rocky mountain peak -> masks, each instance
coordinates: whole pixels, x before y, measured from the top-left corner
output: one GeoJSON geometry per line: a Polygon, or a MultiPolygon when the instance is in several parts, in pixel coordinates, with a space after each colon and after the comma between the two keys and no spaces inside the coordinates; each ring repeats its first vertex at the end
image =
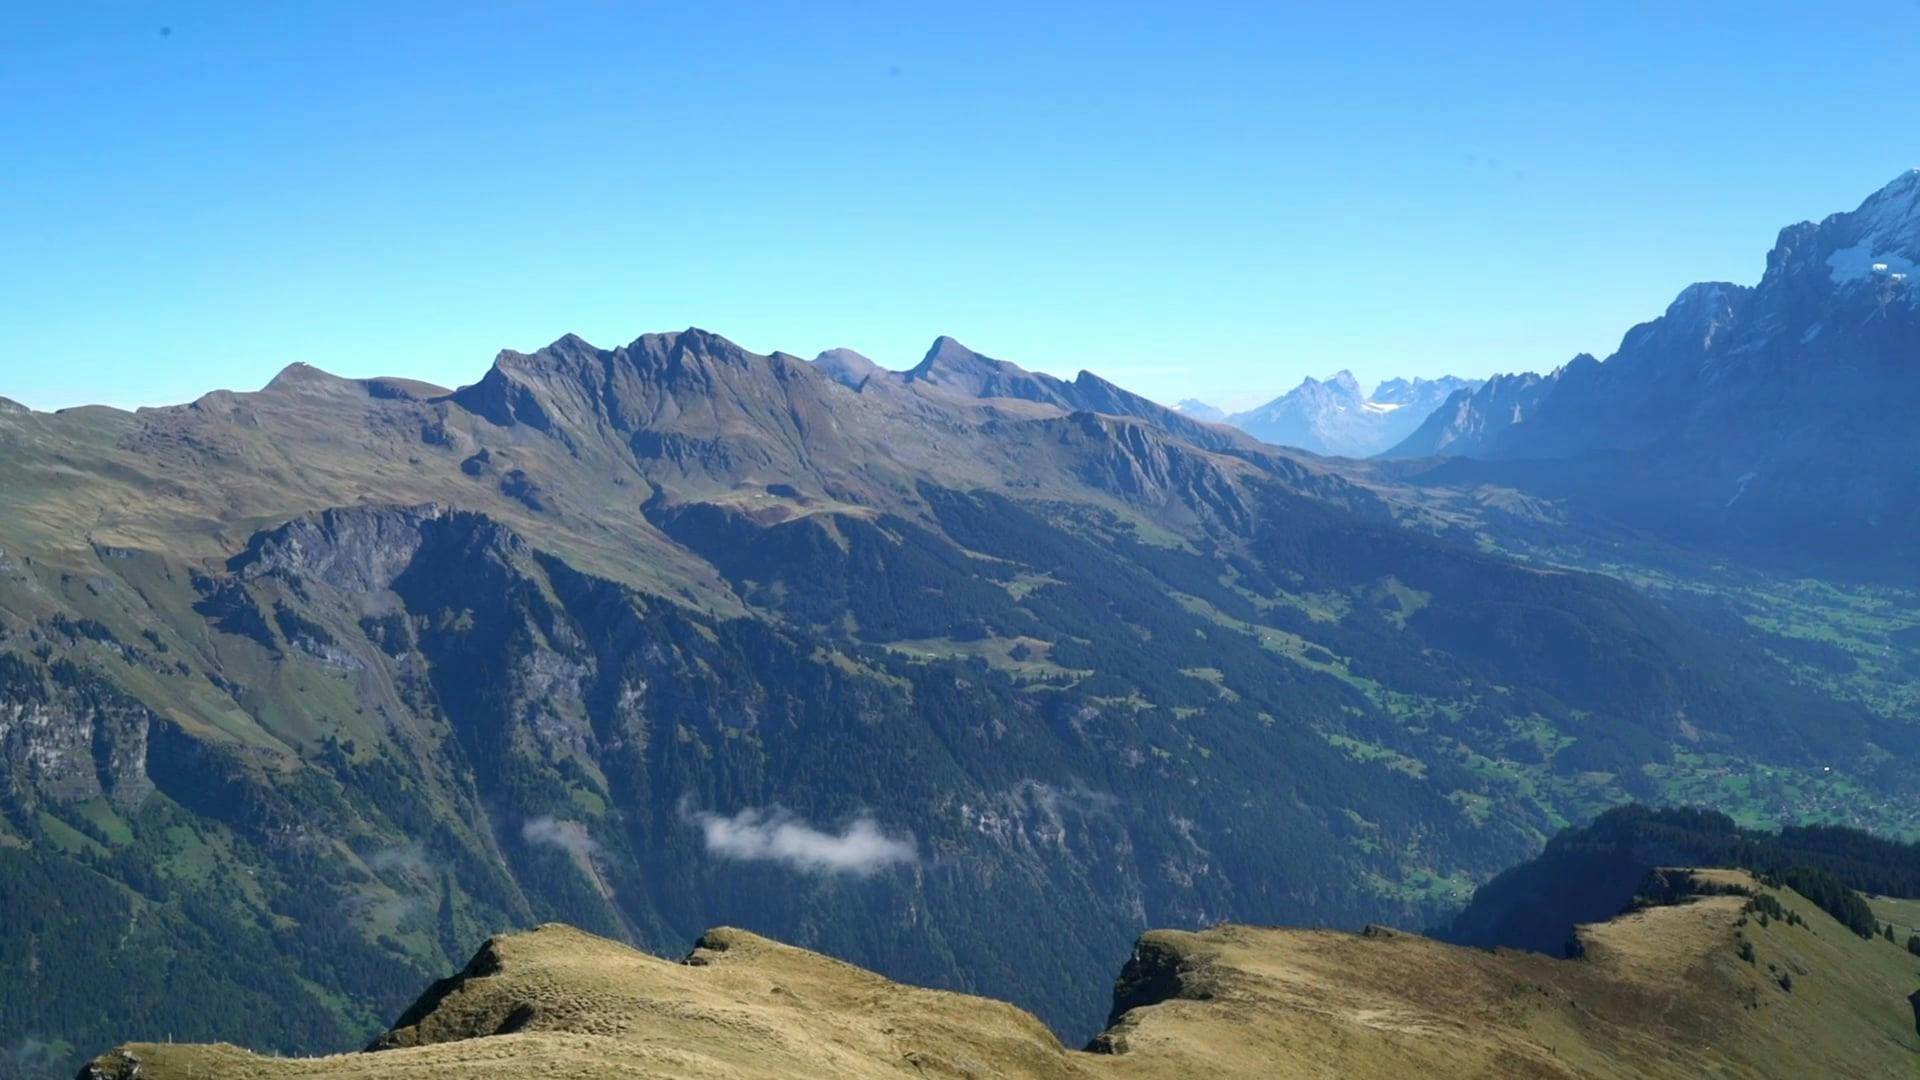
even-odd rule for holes
{"type": "MultiPolygon", "coordinates": [[[[1601,361],[1590,353],[1583,352],[1578,354],[1552,373],[1549,378],[1556,377],[1570,373],[1583,373],[1598,367],[1601,361]]],[[[1532,373],[1525,373],[1521,375],[1504,376],[1500,378],[1524,378],[1538,381],[1541,377],[1532,373]]]]}
{"type": "Polygon", "coordinates": [[[972,350],[950,336],[942,335],[935,339],[921,361],[906,374],[909,381],[945,382],[950,380],[966,378],[981,372],[997,370],[1001,364],[972,350]]]}
{"type": "Polygon", "coordinates": [[[567,332],[544,348],[542,352],[559,355],[597,354],[598,348],[576,333],[567,332]]]}
{"type": "Polygon", "coordinates": [[[1204,422],[1223,422],[1227,414],[1222,410],[1205,402],[1192,398],[1180,400],[1173,408],[1176,413],[1204,422]]]}
{"type": "Polygon", "coordinates": [[[349,381],[305,362],[294,362],[289,364],[271,379],[264,389],[270,392],[292,392],[320,388],[329,388],[349,381]]]}
{"type": "Polygon", "coordinates": [[[853,389],[859,389],[869,377],[882,370],[874,361],[854,350],[845,348],[833,348],[820,353],[812,362],[814,368],[834,381],[853,389]]]}
{"type": "Polygon", "coordinates": [[[1623,339],[1622,352],[1626,351],[1636,343],[1638,335],[1657,334],[1670,338],[1677,343],[1709,348],[1717,336],[1734,321],[1751,288],[1725,282],[1700,282],[1684,288],[1670,304],[1661,319],[1635,328],[1623,339]]]}
{"type": "Polygon", "coordinates": [[[1825,258],[1830,278],[1836,283],[1897,280],[1912,272],[1920,258],[1920,171],[1910,170],[1867,198],[1852,214],[1835,215],[1822,224],[1821,231],[1830,235],[1832,250],[1825,258]]]}
{"type": "Polygon", "coordinates": [[[1866,285],[1878,288],[1901,288],[1920,262],[1920,170],[1907,170],[1867,197],[1854,211],[1831,214],[1818,223],[1802,222],[1782,229],[1770,254],[1761,288],[1778,287],[1787,282],[1799,282],[1816,290],[1866,285]]]}
{"type": "Polygon", "coordinates": [[[1384,381],[1377,386],[1371,396],[1371,400],[1381,403],[1403,403],[1417,390],[1427,385],[1428,380],[1417,377],[1411,380],[1396,377],[1384,381]]]}
{"type": "Polygon", "coordinates": [[[1053,376],[1028,371],[1015,364],[985,356],[944,335],[935,340],[922,361],[903,376],[907,384],[935,390],[948,396],[969,399],[1010,398],[1040,402],[1067,408],[1075,407],[1069,386],[1053,376]]]}
{"type": "Polygon", "coordinates": [[[695,327],[681,331],[643,334],[621,350],[636,369],[667,369],[692,367],[708,361],[735,366],[749,366],[757,360],[764,360],[723,336],[695,327]]]}
{"type": "Polygon", "coordinates": [[[1894,231],[1903,232],[1910,238],[1914,227],[1920,224],[1920,168],[1906,170],[1866,199],[1852,215],[1858,225],[1872,232],[1894,231]]]}
{"type": "Polygon", "coordinates": [[[1296,389],[1257,408],[1227,417],[1226,422],[1270,443],[1301,448],[1317,453],[1366,458],[1390,449],[1403,441],[1457,389],[1473,389],[1479,382],[1446,375],[1436,379],[1390,378],[1368,394],[1350,370],[1343,369],[1324,379],[1305,378],[1296,389]]]}

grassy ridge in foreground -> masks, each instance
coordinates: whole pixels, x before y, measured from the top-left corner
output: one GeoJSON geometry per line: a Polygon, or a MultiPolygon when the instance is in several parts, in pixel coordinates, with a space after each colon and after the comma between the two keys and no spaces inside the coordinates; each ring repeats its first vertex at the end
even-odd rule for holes
{"type": "Polygon", "coordinates": [[[1030,1014],[1000,1002],[900,985],[864,970],[735,929],[712,930],[679,965],[561,925],[491,939],[462,973],[434,985],[371,1052],[312,1059],[267,1059],[230,1046],[134,1045],[103,1056],[81,1073],[90,1080],[383,1078],[456,1074],[502,1076],[796,1077],[987,1076],[1050,1078],[1217,1076],[1269,1077],[1427,1075],[1505,1077],[1912,1075],[1920,1066],[1920,1041],[1906,996],[1920,980],[1920,959],[1878,938],[1863,940],[1791,890],[1770,888],[1743,871],[1670,873],[1666,901],[1578,930],[1583,959],[1473,950],[1376,927],[1362,934],[1224,926],[1201,932],[1155,931],[1142,938],[1116,987],[1116,1021],[1086,1052],[1067,1049],[1030,1014]],[[1759,918],[1765,910],[1794,912],[1795,918],[1759,918]]]}

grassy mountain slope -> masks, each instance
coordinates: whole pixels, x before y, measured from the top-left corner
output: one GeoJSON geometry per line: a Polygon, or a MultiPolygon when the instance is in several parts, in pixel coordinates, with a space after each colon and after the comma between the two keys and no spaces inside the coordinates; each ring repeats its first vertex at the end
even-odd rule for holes
{"type": "MultiPolygon", "coordinates": [[[[1775,833],[1741,828],[1724,814],[1683,808],[1653,809],[1632,805],[1607,812],[1588,825],[1556,835],[1537,857],[1502,872],[1484,885],[1441,935],[1450,941],[1486,948],[1517,948],[1558,954],[1577,925],[1605,918],[1629,902],[1655,867],[1675,864],[1738,866],[1774,880],[1793,880],[1812,890],[1816,879],[1843,902],[1857,889],[1879,895],[1920,896],[1920,844],[1902,844],[1848,829],[1791,826],[1775,833]]],[[[1857,934],[1872,934],[1878,926],[1857,905],[1843,910],[1857,934]]]]}
{"type": "Polygon", "coordinates": [[[558,925],[489,941],[461,973],[436,984],[368,1052],[307,1060],[263,1058],[232,1047],[136,1044],[105,1055],[82,1073],[89,1078],[384,1077],[479,1071],[498,1076],[806,1077],[963,1076],[1042,1077],[1289,1077],[1406,1075],[1580,1077],[1912,1075],[1920,1050],[1905,992],[1920,978],[1920,957],[1854,935],[1791,890],[1768,888],[1742,871],[1673,872],[1667,901],[1580,930],[1581,960],[1465,949],[1379,928],[1360,934],[1223,926],[1200,932],[1154,931],[1141,939],[1115,987],[1114,1022],[1085,1052],[1069,1051],[1033,1016],[1002,1003],[912,987],[735,929],[706,933],[681,965],[558,925]],[[1794,913],[1793,920],[1758,918],[1756,905],[1794,913]]]}

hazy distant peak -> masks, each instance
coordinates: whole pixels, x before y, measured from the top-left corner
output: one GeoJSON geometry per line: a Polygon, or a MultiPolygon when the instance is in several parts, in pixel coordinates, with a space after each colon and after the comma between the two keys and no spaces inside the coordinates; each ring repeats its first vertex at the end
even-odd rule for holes
{"type": "Polygon", "coordinates": [[[263,389],[272,392],[283,392],[332,387],[349,381],[305,362],[293,362],[284,367],[263,389]]]}
{"type": "MultiPolygon", "coordinates": [[[[1552,372],[1548,377],[1557,377],[1570,372],[1583,372],[1598,367],[1601,361],[1591,353],[1583,352],[1577,354],[1566,363],[1552,372]]],[[[1501,376],[1497,378],[1510,380],[1523,378],[1537,380],[1542,377],[1532,373],[1519,373],[1501,376]]]]}
{"type": "Polygon", "coordinates": [[[629,354],[658,358],[687,355],[737,360],[753,355],[747,350],[723,336],[698,327],[689,327],[681,331],[642,334],[625,348],[629,354]]]}
{"type": "Polygon", "coordinates": [[[1433,380],[1396,378],[1383,382],[1369,396],[1350,370],[1342,369],[1322,380],[1308,377],[1294,390],[1256,408],[1226,417],[1224,421],[1272,444],[1298,447],[1317,453],[1363,458],[1393,447],[1407,437],[1456,390],[1477,388],[1479,382],[1446,375],[1433,380]]]}
{"type": "Polygon", "coordinates": [[[1353,399],[1357,401],[1366,398],[1357,380],[1350,371],[1344,369],[1322,379],[1310,376],[1304,377],[1294,391],[1261,408],[1270,407],[1295,394],[1311,394],[1331,392],[1339,396],[1353,399]]]}
{"type": "Polygon", "coordinates": [[[1065,384],[1052,376],[1031,372],[1013,363],[985,356],[944,335],[935,340],[923,360],[904,376],[906,382],[963,398],[1013,398],[1066,406],[1065,384]]]}
{"type": "Polygon", "coordinates": [[[998,366],[1000,362],[984,356],[967,347],[951,336],[941,335],[935,339],[920,363],[908,372],[910,378],[924,379],[933,378],[944,372],[976,369],[987,366],[998,366]]]}
{"type": "Polygon", "coordinates": [[[882,370],[874,361],[854,350],[845,348],[834,348],[822,352],[812,360],[813,366],[830,379],[852,389],[859,389],[869,377],[882,370]]]}
{"type": "Polygon", "coordinates": [[[599,349],[576,333],[569,332],[558,338],[547,346],[541,351],[560,353],[597,353],[599,349]]]}
{"type": "Polygon", "coordinates": [[[879,367],[877,363],[856,350],[843,347],[837,347],[823,351],[815,357],[813,362],[817,364],[840,364],[870,371],[879,367]]]}
{"type": "Polygon", "coordinates": [[[1190,418],[1205,422],[1223,422],[1227,417],[1223,410],[1197,399],[1189,398],[1182,400],[1173,407],[1174,411],[1190,418]]]}

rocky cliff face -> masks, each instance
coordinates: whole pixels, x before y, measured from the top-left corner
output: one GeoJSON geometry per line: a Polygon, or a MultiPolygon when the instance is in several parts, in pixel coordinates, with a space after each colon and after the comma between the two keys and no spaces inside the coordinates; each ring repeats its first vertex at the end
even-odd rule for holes
{"type": "MultiPolygon", "coordinates": [[[[63,659],[46,665],[17,653],[0,653],[0,775],[19,799],[43,798],[64,804],[104,797],[120,807],[136,806],[154,789],[146,770],[149,729],[157,721],[151,711],[92,672],[63,659]]],[[[73,632],[85,635],[90,628],[73,626],[73,632]]]]}

